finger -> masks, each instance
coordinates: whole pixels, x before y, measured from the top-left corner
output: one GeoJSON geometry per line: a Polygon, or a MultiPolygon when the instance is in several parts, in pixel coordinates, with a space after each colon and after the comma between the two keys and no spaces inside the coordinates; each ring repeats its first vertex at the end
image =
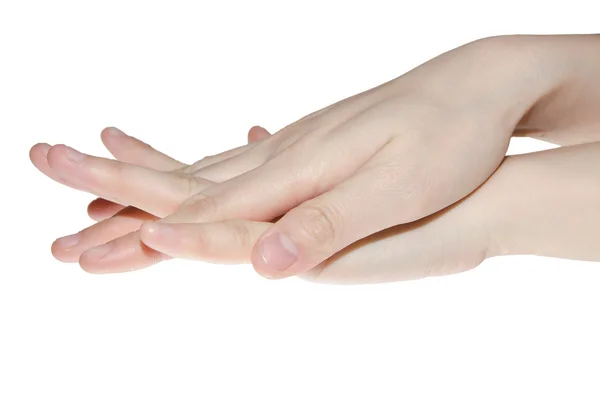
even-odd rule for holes
{"type": "Polygon", "coordinates": [[[199,224],[170,224],[155,222],[147,222],[140,228],[140,238],[145,245],[172,257],[224,264],[233,263],[249,263],[253,245],[259,237],[271,224],[266,222],[256,222],[241,220],[233,220],[222,222],[199,224]]]}
{"type": "Polygon", "coordinates": [[[216,182],[221,182],[232,178],[257,167],[265,162],[269,151],[265,149],[258,150],[258,143],[271,136],[264,128],[256,126],[251,128],[248,134],[249,144],[229,150],[220,154],[206,157],[187,168],[186,171],[198,177],[216,182]]]}
{"type": "MultiPolygon", "coordinates": [[[[336,252],[361,238],[394,225],[392,219],[382,203],[368,190],[369,184],[358,184],[370,181],[366,178],[353,178],[351,185],[345,184],[314,199],[306,201],[283,216],[258,242],[252,254],[252,262],[257,272],[269,278],[281,278],[305,272],[321,263],[336,252]],[[377,200],[375,205],[368,200],[377,200]],[[381,213],[377,213],[377,209],[381,209],[381,213]]],[[[374,175],[370,175],[372,183],[374,175]]]]}
{"type": "Polygon", "coordinates": [[[101,198],[97,198],[88,204],[87,212],[91,219],[95,221],[101,221],[109,218],[113,216],[126,207],[121,205],[101,198]]]}
{"type": "Polygon", "coordinates": [[[252,126],[248,133],[248,143],[252,143],[258,141],[259,141],[268,137],[271,135],[265,128],[258,126],[252,126]]]}
{"type": "MultiPolygon", "coordinates": [[[[57,171],[51,168],[48,162],[48,154],[52,146],[45,143],[38,143],[31,148],[29,153],[30,159],[36,168],[50,178],[59,183],[72,188],[76,188],[75,186],[62,178],[60,176],[57,171]]],[[[103,218],[109,211],[102,208],[97,208],[98,204],[94,204],[91,215],[88,211],[90,217],[103,218]],[[98,210],[98,214],[94,213],[98,210]]],[[[123,206],[113,203],[111,203],[122,208],[123,206]]],[[[115,210],[113,214],[117,212],[115,210]]]]}
{"type": "MultiPolygon", "coordinates": [[[[154,149],[149,145],[142,141],[128,135],[114,127],[107,127],[102,131],[101,136],[104,144],[117,160],[127,162],[157,170],[173,170],[181,168],[184,164],[154,149]]],[[[91,202],[88,207],[88,214],[94,221],[100,221],[111,217],[124,208],[123,206],[100,198],[91,202]]],[[[249,143],[255,142],[271,135],[263,127],[252,127],[248,134],[248,139],[249,143]]],[[[46,145],[44,157],[50,147],[46,145]]],[[[45,167],[50,170],[45,159],[45,167]]]]}
{"type": "Polygon", "coordinates": [[[387,143],[385,135],[378,135],[366,142],[362,139],[354,138],[359,128],[352,129],[338,132],[344,132],[330,138],[316,137],[297,143],[281,155],[275,157],[260,167],[209,188],[193,196],[183,204],[178,212],[164,219],[165,222],[185,223],[218,221],[238,218],[257,221],[269,221],[285,213],[296,206],[330,189],[350,176],[382,147],[387,143]],[[345,150],[340,150],[340,139],[346,140],[345,150]]]}
{"type": "Polygon", "coordinates": [[[240,218],[252,221],[269,221],[279,216],[300,203],[329,188],[353,173],[357,168],[386,143],[383,135],[366,143],[353,139],[352,131],[346,131],[345,137],[348,141],[348,151],[358,154],[349,162],[347,153],[334,149],[340,146],[336,140],[320,141],[311,148],[314,155],[313,161],[307,161],[306,156],[307,147],[301,145],[299,150],[288,152],[288,156],[280,156],[261,167],[215,186],[193,196],[183,204],[180,210],[161,221],[169,223],[209,222],[240,218]]]}
{"type": "MultiPolygon", "coordinates": [[[[448,208],[435,215],[409,224],[397,226],[371,235],[338,252],[314,268],[298,275],[302,278],[314,282],[334,284],[359,284],[417,279],[429,276],[449,274],[469,270],[485,259],[481,254],[485,246],[487,234],[481,231],[486,229],[479,215],[481,206],[467,204],[465,208],[448,208]]],[[[158,222],[145,222],[140,229],[140,238],[144,244],[171,257],[223,264],[249,262],[254,245],[265,231],[269,229],[272,223],[239,220],[194,224],[169,224],[158,222]]]]}
{"type": "Polygon", "coordinates": [[[56,181],[67,186],[72,187],[69,183],[62,179],[57,173],[57,172],[50,167],[47,156],[52,146],[48,144],[44,143],[38,143],[31,148],[29,153],[30,159],[36,168],[47,176],[56,181]]]}
{"type": "Polygon", "coordinates": [[[29,154],[30,160],[38,170],[54,179],[54,174],[47,162],[47,155],[49,151],[52,146],[48,144],[44,143],[38,143],[31,148],[29,154]]]}
{"type": "MultiPolygon", "coordinates": [[[[140,225],[137,223],[132,223],[130,219],[128,222],[121,222],[118,218],[110,221],[110,226],[109,230],[119,231],[112,234],[102,233],[102,229],[98,230],[92,229],[92,231],[98,233],[96,239],[89,237],[87,238],[88,244],[79,243],[77,252],[70,251],[70,257],[67,259],[71,259],[80,252],[82,247],[87,249],[94,245],[97,245],[107,241],[108,236],[118,237],[118,235],[122,235],[140,225]]],[[[112,215],[111,212],[120,207],[117,205],[101,199],[90,205],[90,215],[97,216],[100,220],[104,217],[112,215]]],[[[256,141],[271,135],[261,127],[253,127],[249,133],[249,140],[256,141]]],[[[155,258],[148,254],[150,250],[132,250],[130,246],[129,252],[139,253],[143,256],[138,258],[138,267],[142,261],[151,261],[155,258]]],[[[86,263],[94,263],[95,257],[88,254],[86,258],[88,258],[86,263]]],[[[122,247],[127,247],[127,242],[121,244],[117,244],[118,249],[127,249],[122,247]]],[[[120,264],[120,257],[117,256],[115,267],[119,268],[120,264]]],[[[139,244],[139,242],[135,242],[129,237],[129,244],[139,244]]],[[[89,233],[88,235],[93,235],[93,233],[89,233]]],[[[135,261],[136,257],[131,260],[135,261]]],[[[118,156],[120,154],[114,153],[118,156]]]]}
{"type": "MultiPolygon", "coordinates": [[[[154,169],[173,169],[181,167],[185,165],[153,149],[148,145],[132,137],[128,136],[114,127],[110,127],[103,130],[101,134],[102,139],[105,145],[112,154],[119,160],[133,163],[139,165],[147,165],[154,169]]],[[[48,163],[47,155],[51,148],[49,144],[42,143],[34,145],[30,151],[30,157],[33,164],[43,173],[52,179],[62,184],[75,188],[73,184],[69,183],[63,179],[52,169],[48,163]]],[[[97,220],[105,219],[113,215],[124,207],[123,206],[100,199],[91,203],[88,207],[88,213],[92,219],[97,220]]]]}
{"type": "Polygon", "coordinates": [[[52,246],[52,252],[56,259],[65,262],[77,262],[81,254],[85,251],[94,247],[102,245],[131,232],[138,230],[144,221],[159,219],[151,215],[133,207],[127,207],[110,218],[99,222],[83,230],[76,234],[60,238],[55,241],[52,246]]]}
{"type": "MultiPolygon", "coordinates": [[[[102,131],[101,136],[104,144],[117,160],[128,162],[158,170],[171,170],[183,167],[185,165],[157,151],[145,143],[133,137],[127,135],[115,127],[108,127],[102,131]]],[[[47,155],[52,146],[42,143],[34,146],[30,152],[30,157],[34,165],[42,172],[57,182],[73,187],[57,175],[48,164],[47,155]]],[[[109,218],[122,209],[122,205],[102,199],[98,199],[91,202],[88,208],[88,215],[94,220],[98,221],[109,218]]],[[[263,127],[251,127],[248,136],[249,142],[255,142],[271,135],[263,127]]]]}
{"type": "Polygon", "coordinates": [[[107,127],[101,133],[101,138],[105,146],[114,157],[121,161],[149,168],[156,170],[167,171],[175,170],[186,166],[186,164],[180,162],[156,150],[146,143],[134,137],[127,135],[120,130],[114,127],[107,127]]]}
{"type": "Polygon", "coordinates": [[[257,272],[271,278],[281,278],[305,272],[321,263],[334,254],[355,242],[372,234],[396,225],[412,222],[440,209],[431,210],[422,189],[414,189],[414,176],[405,167],[393,167],[392,171],[386,172],[390,167],[382,166],[382,160],[390,150],[385,148],[376,157],[367,162],[361,170],[331,190],[292,209],[279,220],[257,243],[252,256],[252,262],[257,272]],[[402,174],[398,174],[395,168],[403,168],[402,174]]]}
{"type": "Polygon", "coordinates": [[[170,259],[167,255],[151,249],[141,242],[139,229],[107,243],[83,252],[79,259],[79,263],[82,269],[90,273],[97,274],[125,272],[139,270],[150,266],[162,261],[170,259]]]}
{"type": "MultiPolygon", "coordinates": [[[[107,245],[112,247],[117,251],[115,255],[104,256],[96,253],[99,251],[91,250],[87,251],[80,261],[85,269],[92,272],[96,269],[104,269],[99,271],[103,272],[122,271],[122,269],[129,269],[127,265],[127,261],[133,263],[136,268],[142,268],[146,266],[150,266],[163,257],[154,253],[140,241],[136,239],[136,234],[131,235],[127,235],[117,239],[112,243],[107,245]],[[141,244],[146,249],[137,249],[141,244]]],[[[258,139],[270,136],[267,131],[259,127],[254,127],[249,134],[249,139],[258,139]]],[[[102,246],[97,249],[102,250],[102,246]]]]}
{"type": "Polygon", "coordinates": [[[131,205],[158,216],[164,216],[176,210],[180,204],[189,196],[192,189],[199,190],[210,186],[210,182],[179,174],[151,170],[140,166],[124,163],[114,160],[85,155],[63,145],[56,145],[48,151],[48,163],[60,178],[71,184],[74,188],[88,192],[105,199],[124,205],[131,205]]]}
{"type": "MultiPolygon", "coordinates": [[[[114,127],[107,127],[101,133],[101,138],[104,145],[117,160],[150,168],[156,170],[163,170],[168,171],[178,169],[186,165],[156,150],[144,142],[128,135],[114,127]]],[[[111,217],[124,208],[124,206],[100,198],[91,202],[88,207],[88,214],[94,221],[100,221],[111,217]]]]}

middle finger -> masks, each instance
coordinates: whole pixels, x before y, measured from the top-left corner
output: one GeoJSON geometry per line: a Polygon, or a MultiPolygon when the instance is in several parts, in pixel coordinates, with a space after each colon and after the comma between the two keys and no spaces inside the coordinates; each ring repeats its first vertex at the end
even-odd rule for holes
{"type": "Polygon", "coordinates": [[[184,200],[189,196],[190,192],[210,186],[209,182],[189,175],[157,171],[143,167],[103,158],[85,155],[63,145],[58,145],[51,148],[48,153],[48,163],[60,178],[75,188],[123,205],[131,205],[137,207],[157,216],[162,217],[175,211],[184,200]]]}

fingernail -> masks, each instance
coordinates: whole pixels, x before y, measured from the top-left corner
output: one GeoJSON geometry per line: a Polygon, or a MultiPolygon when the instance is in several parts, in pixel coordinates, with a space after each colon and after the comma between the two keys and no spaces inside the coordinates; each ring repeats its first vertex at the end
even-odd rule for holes
{"type": "Polygon", "coordinates": [[[119,129],[115,127],[108,127],[107,130],[109,133],[110,134],[116,137],[121,137],[126,135],[124,132],[119,129]]]}
{"type": "Polygon", "coordinates": [[[78,234],[75,234],[67,236],[57,239],[55,242],[55,246],[58,248],[62,249],[66,249],[75,246],[79,241],[79,236],[78,234]]]}
{"type": "Polygon", "coordinates": [[[87,255],[96,261],[105,260],[109,258],[109,255],[113,249],[112,244],[108,243],[91,249],[87,251],[86,252],[86,256],[87,255]]]}
{"type": "Polygon", "coordinates": [[[298,251],[293,241],[284,234],[276,232],[264,238],[260,244],[259,253],[266,267],[275,271],[280,272],[284,271],[293,265],[298,258],[298,251]]]}
{"type": "Polygon", "coordinates": [[[66,156],[69,161],[76,164],[81,162],[85,157],[83,154],[70,147],[66,146],[66,156]]]}

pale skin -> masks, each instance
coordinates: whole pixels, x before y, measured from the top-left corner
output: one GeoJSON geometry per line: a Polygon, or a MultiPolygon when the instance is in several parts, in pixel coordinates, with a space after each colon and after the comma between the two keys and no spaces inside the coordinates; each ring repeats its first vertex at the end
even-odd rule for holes
{"type": "Polygon", "coordinates": [[[85,270],[97,273],[140,269],[172,256],[222,263],[252,262],[257,272],[273,279],[295,275],[327,283],[360,283],[402,280],[469,270],[489,256],[527,253],[588,260],[600,260],[599,244],[600,154],[600,129],[599,36],[583,36],[519,36],[484,39],[453,50],[392,81],[307,116],[271,136],[259,127],[250,131],[256,135],[248,146],[186,166],[110,128],[102,133],[105,144],[121,162],[74,153],[64,146],[35,145],[31,153],[32,161],[43,172],[61,182],[120,204],[98,201],[88,208],[91,216],[102,221],[77,235],[54,242],[53,253],[59,260],[78,261],[85,270]],[[508,141],[513,134],[533,136],[573,147],[504,158],[508,141]],[[118,205],[132,205],[111,218],[103,219],[122,208],[118,205]],[[137,149],[118,152],[128,145],[137,149]]]}

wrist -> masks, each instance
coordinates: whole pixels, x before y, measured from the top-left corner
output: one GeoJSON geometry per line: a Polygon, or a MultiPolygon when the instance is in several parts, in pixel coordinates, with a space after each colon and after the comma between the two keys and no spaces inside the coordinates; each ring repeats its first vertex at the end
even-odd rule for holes
{"type": "Polygon", "coordinates": [[[571,144],[593,142],[600,139],[600,76],[600,35],[564,35],[560,36],[532,36],[536,39],[528,45],[534,47],[541,64],[539,69],[554,82],[553,94],[540,97],[519,122],[516,130],[517,134],[540,138],[560,144],[571,144]]]}
{"type": "MultiPolygon", "coordinates": [[[[481,88],[475,92],[469,105],[482,107],[481,103],[487,104],[485,116],[490,122],[496,122],[503,133],[511,136],[515,130],[523,127],[528,122],[527,128],[544,130],[543,120],[548,112],[540,111],[560,98],[566,88],[573,86],[573,76],[578,75],[577,71],[579,58],[571,56],[582,49],[569,46],[565,36],[512,35],[491,37],[471,43],[468,49],[475,62],[480,64],[481,74],[477,76],[481,88]]],[[[554,109],[551,113],[555,113],[558,109],[554,109]]]]}
{"type": "Polygon", "coordinates": [[[397,79],[396,91],[414,98],[426,98],[440,109],[448,109],[454,114],[487,126],[490,132],[510,137],[522,118],[544,98],[552,97],[566,83],[571,62],[560,60],[549,41],[556,40],[556,36],[497,36],[477,40],[440,55],[397,79]]]}
{"type": "Polygon", "coordinates": [[[515,255],[536,255],[558,257],[582,260],[600,260],[600,246],[597,242],[600,231],[600,185],[598,181],[600,176],[600,143],[580,145],[521,155],[508,157],[498,170],[482,188],[477,207],[481,214],[487,214],[484,219],[489,238],[486,256],[515,255]]]}

